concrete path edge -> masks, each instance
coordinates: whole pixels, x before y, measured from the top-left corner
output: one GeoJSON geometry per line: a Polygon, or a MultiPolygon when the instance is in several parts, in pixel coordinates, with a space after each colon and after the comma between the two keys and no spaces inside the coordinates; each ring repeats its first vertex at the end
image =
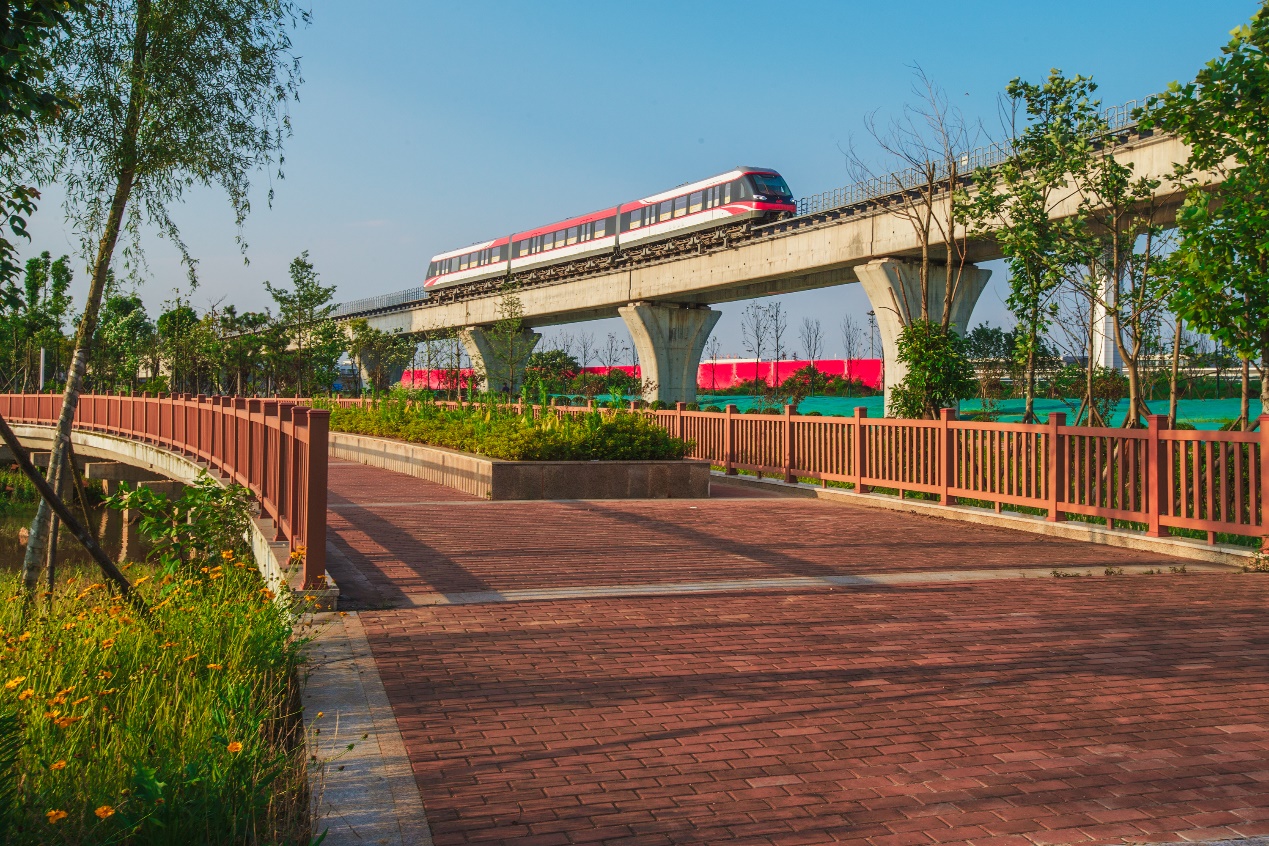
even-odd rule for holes
{"type": "Polygon", "coordinates": [[[306,619],[310,639],[305,648],[310,670],[302,697],[307,738],[314,835],[327,831],[323,846],[379,844],[386,846],[429,846],[433,843],[427,818],[401,734],[357,612],[323,612],[306,619]]]}

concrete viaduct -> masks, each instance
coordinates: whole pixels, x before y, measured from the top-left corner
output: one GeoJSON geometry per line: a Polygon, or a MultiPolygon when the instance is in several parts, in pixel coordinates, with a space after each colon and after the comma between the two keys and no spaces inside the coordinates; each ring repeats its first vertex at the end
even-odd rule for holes
{"type": "MultiPolygon", "coordinates": [[[[755,236],[733,246],[723,246],[622,269],[592,273],[517,289],[526,326],[536,327],[621,316],[633,337],[645,378],[657,386],[645,399],[669,402],[695,400],[697,368],[707,339],[720,314],[709,305],[859,282],[863,284],[875,311],[883,345],[887,392],[904,374],[896,358],[896,341],[901,328],[897,304],[919,301],[919,241],[911,222],[896,209],[900,202],[894,195],[801,215],[759,228],[755,236]]],[[[481,363],[491,353],[485,327],[495,324],[502,295],[492,293],[449,302],[424,301],[357,314],[381,331],[420,334],[443,329],[457,329],[473,362],[481,363]]],[[[1188,159],[1187,147],[1171,135],[1123,135],[1113,152],[1117,159],[1133,166],[1135,175],[1161,179],[1157,200],[1162,223],[1169,223],[1183,196],[1170,179],[1174,164],[1188,159]]],[[[952,327],[963,333],[991,272],[969,266],[953,301],[952,327]]],[[[993,240],[979,239],[968,242],[969,261],[977,263],[1002,257],[993,240]]],[[[941,319],[943,298],[941,272],[931,272],[931,319],[941,319]]],[[[1079,205],[1074,194],[1053,209],[1054,217],[1072,216],[1079,205]]],[[[528,329],[522,348],[529,351],[538,336],[528,329]]]]}

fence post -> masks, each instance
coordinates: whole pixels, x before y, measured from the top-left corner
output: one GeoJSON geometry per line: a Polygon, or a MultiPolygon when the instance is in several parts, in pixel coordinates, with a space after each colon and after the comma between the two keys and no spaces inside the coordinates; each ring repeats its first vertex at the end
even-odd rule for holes
{"type": "Polygon", "coordinates": [[[308,413],[307,483],[305,529],[304,588],[309,589],[325,587],[326,557],[326,518],[327,514],[329,409],[310,409],[308,413]]]}
{"type": "Polygon", "coordinates": [[[1265,518],[1269,510],[1269,494],[1265,494],[1269,483],[1269,413],[1263,413],[1259,416],[1261,459],[1259,487],[1262,536],[1262,550],[1269,550],[1269,522],[1265,518]]]}
{"type": "Polygon", "coordinates": [[[796,483],[797,478],[793,471],[793,405],[784,405],[783,432],[783,466],[785,483],[796,483]]]}
{"type": "Polygon", "coordinates": [[[955,430],[950,427],[950,422],[956,418],[956,408],[942,408],[940,412],[940,442],[941,460],[939,464],[941,495],[941,504],[945,506],[956,505],[956,499],[949,491],[953,487],[952,483],[956,476],[955,430]]]}
{"type": "Polygon", "coordinates": [[[726,475],[737,475],[735,451],[734,425],[737,408],[734,404],[728,404],[725,410],[724,454],[725,458],[724,466],[726,475]]]}
{"type": "Polygon", "coordinates": [[[855,415],[855,437],[853,463],[855,482],[855,489],[857,493],[867,493],[870,489],[863,481],[865,475],[867,452],[866,448],[865,421],[869,415],[866,407],[856,407],[854,411],[855,415]]]}
{"type": "Polygon", "coordinates": [[[1067,479],[1066,466],[1066,451],[1060,439],[1059,428],[1065,426],[1066,413],[1054,412],[1049,415],[1046,437],[1046,456],[1045,467],[1048,478],[1048,512],[1046,520],[1050,522],[1065,522],[1065,515],[1060,509],[1060,505],[1064,501],[1065,484],[1067,479]]]}
{"type": "Polygon", "coordinates": [[[1167,442],[1160,441],[1160,431],[1167,428],[1167,417],[1163,415],[1147,415],[1147,452],[1145,485],[1146,489],[1147,535],[1151,537],[1162,537],[1167,534],[1161,523],[1168,497],[1166,463],[1168,449],[1167,442]]]}
{"type": "Polygon", "coordinates": [[[675,435],[681,440],[686,440],[685,435],[685,426],[683,413],[685,409],[686,403],[681,401],[675,403],[676,419],[676,430],[675,435]]]}

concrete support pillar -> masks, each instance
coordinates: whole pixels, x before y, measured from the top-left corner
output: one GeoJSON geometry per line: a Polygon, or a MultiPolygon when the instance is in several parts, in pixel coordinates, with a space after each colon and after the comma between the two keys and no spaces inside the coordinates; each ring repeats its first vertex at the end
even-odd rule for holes
{"type": "Polygon", "coordinates": [[[523,384],[524,372],[528,360],[541,335],[528,328],[508,337],[498,337],[487,327],[467,327],[458,333],[483,390],[516,394],[523,384]]]}
{"type": "Polygon", "coordinates": [[[649,402],[659,400],[666,404],[696,401],[697,375],[703,350],[710,333],[720,317],[720,313],[707,307],[689,307],[636,302],[618,309],[631,335],[638,354],[642,379],[654,384],[643,396],[649,402]]]}
{"type": "MultiPolygon", "coordinates": [[[[883,349],[885,401],[887,413],[890,405],[891,389],[905,378],[907,368],[897,359],[897,341],[908,320],[920,318],[921,311],[920,263],[896,259],[879,259],[854,269],[873,307],[883,349]]],[[[986,285],[992,271],[965,265],[951,307],[950,328],[964,336],[974,306],[986,285]]],[[[947,280],[945,266],[933,264],[930,269],[928,300],[929,319],[941,322],[947,280]]]]}

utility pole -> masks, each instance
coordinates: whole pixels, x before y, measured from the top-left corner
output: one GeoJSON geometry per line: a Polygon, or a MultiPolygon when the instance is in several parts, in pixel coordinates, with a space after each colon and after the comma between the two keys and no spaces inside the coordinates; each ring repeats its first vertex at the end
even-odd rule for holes
{"type": "Polygon", "coordinates": [[[41,347],[39,357],[39,370],[38,389],[41,394],[43,392],[45,381],[46,351],[44,347],[41,347]]]}

